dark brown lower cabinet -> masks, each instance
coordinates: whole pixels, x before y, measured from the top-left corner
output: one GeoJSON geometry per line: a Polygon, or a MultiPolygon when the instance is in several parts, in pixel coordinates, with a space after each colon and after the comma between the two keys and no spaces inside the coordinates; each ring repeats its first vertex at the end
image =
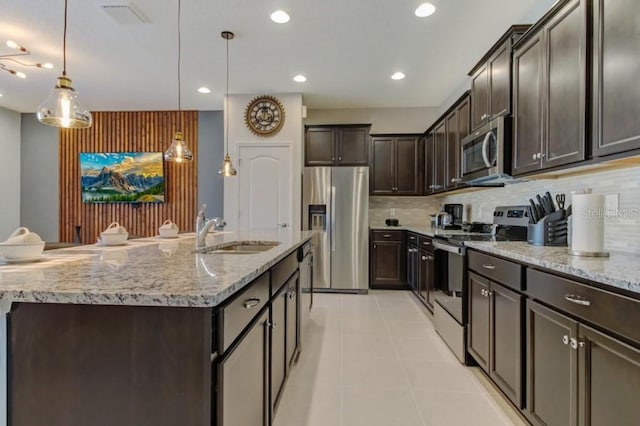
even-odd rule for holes
{"type": "Polygon", "coordinates": [[[288,290],[286,304],[287,319],[286,324],[286,348],[287,376],[288,374],[289,368],[293,362],[298,348],[299,334],[299,327],[298,320],[300,313],[300,305],[298,296],[300,289],[299,273],[295,273],[290,279],[288,283],[288,290]]]}
{"type": "Polygon", "coordinates": [[[270,396],[272,415],[274,415],[283,389],[287,370],[286,347],[286,307],[289,288],[286,283],[277,293],[272,302],[271,309],[271,371],[270,375],[271,391],[270,396]]]}
{"type": "Polygon", "coordinates": [[[572,336],[577,336],[577,322],[528,299],[526,310],[527,344],[528,349],[527,360],[527,405],[526,414],[530,422],[535,425],[564,426],[577,426],[577,351],[572,349],[570,345],[572,336]]]}
{"type": "Polygon", "coordinates": [[[579,387],[578,414],[579,425],[629,425],[638,424],[640,417],[640,351],[587,326],[580,324],[578,328],[578,349],[580,370],[578,376],[579,387]]]}
{"type": "Polygon", "coordinates": [[[269,322],[269,310],[265,309],[264,313],[256,320],[235,348],[230,351],[217,365],[218,389],[218,410],[216,422],[216,426],[252,425],[257,426],[265,426],[269,424],[268,390],[269,322]]]}
{"type": "MultiPolygon", "coordinates": [[[[375,240],[371,242],[370,258],[370,288],[404,289],[407,289],[406,274],[406,252],[404,240],[379,241],[375,240]]],[[[401,231],[390,231],[390,235],[395,232],[403,233],[401,231]]]]}
{"type": "Polygon", "coordinates": [[[533,301],[527,301],[528,355],[528,399],[526,415],[534,425],[635,425],[640,417],[640,350],[533,301]]]}
{"type": "Polygon", "coordinates": [[[435,289],[435,261],[433,252],[431,252],[420,248],[418,257],[419,261],[419,273],[418,286],[419,284],[418,295],[419,299],[424,303],[431,312],[433,312],[433,297],[435,289]]]}
{"type": "Polygon", "coordinates": [[[523,296],[500,285],[470,272],[468,280],[470,302],[469,307],[469,317],[468,350],[481,367],[512,402],[521,409],[522,405],[522,316],[523,296]]]}

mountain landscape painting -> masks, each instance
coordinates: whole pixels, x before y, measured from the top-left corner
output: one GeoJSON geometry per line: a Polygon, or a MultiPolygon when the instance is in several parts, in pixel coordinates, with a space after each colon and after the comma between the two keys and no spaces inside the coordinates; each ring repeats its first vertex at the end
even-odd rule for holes
{"type": "Polygon", "coordinates": [[[82,200],[86,203],[159,203],[164,202],[165,193],[164,186],[163,154],[159,152],[124,152],[120,153],[80,153],[82,200]]]}

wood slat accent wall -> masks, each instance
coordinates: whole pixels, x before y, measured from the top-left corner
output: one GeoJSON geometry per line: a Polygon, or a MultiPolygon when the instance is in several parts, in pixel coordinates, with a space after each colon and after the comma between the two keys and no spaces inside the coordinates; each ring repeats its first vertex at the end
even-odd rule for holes
{"type": "Polygon", "coordinates": [[[133,235],[148,236],[157,235],[158,228],[166,218],[173,220],[182,231],[193,231],[197,205],[197,158],[198,116],[197,111],[182,111],[184,137],[194,155],[194,161],[186,163],[165,162],[165,202],[160,204],[139,204],[137,208],[130,204],[119,203],[109,204],[95,204],[83,203],[81,196],[79,154],[83,152],[154,152],[165,151],[169,146],[176,128],[178,115],[177,111],[155,112],[93,112],[93,127],[81,130],[61,129],[59,133],[59,175],[60,179],[59,240],[65,242],[73,242],[75,235],[75,225],[81,225],[81,239],[83,243],[94,243],[102,230],[116,220],[133,235]]]}

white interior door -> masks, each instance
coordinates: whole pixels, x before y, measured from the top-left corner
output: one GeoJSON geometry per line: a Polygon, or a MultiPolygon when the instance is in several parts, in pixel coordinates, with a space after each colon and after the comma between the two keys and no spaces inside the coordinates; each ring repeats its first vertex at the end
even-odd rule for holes
{"type": "Polygon", "coordinates": [[[275,230],[290,227],[293,211],[292,160],[290,146],[268,146],[240,145],[239,149],[238,198],[239,202],[238,215],[238,229],[254,231],[275,230]]]}

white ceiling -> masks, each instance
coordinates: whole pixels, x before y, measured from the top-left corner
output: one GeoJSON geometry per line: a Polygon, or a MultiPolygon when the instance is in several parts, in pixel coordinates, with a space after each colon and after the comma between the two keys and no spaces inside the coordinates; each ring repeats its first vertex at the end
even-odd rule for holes
{"type": "MultiPolygon", "coordinates": [[[[220,36],[221,30],[232,30],[237,36],[230,43],[230,93],[271,93],[302,92],[308,108],[419,107],[438,107],[467,81],[466,73],[511,24],[532,22],[553,4],[553,0],[430,0],[439,8],[430,18],[417,18],[413,12],[423,0],[182,0],[182,109],[214,110],[222,108],[225,78],[225,42],[220,36]],[[289,24],[275,24],[269,18],[270,12],[280,8],[287,10],[291,16],[289,24]],[[389,76],[398,69],[408,76],[403,81],[392,81],[389,76]],[[307,83],[294,83],[291,78],[300,72],[308,77],[307,83]],[[195,90],[201,86],[208,86],[212,92],[205,96],[195,90]]],[[[127,4],[125,0],[69,0],[68,58],[67,71],[84,104],[91,110],[177,110],[177,0],[134,0],[133,4],[150,22],[138,25],[119,25],[100,8],[106,4],[127,4]]],[[[24,81],[0,70],[0,106],[22,112],[32,112],[47,96],[62,68],[62,46],[63,0],[3,0],[0,21],[0,54],[11,52],[4,44],[9,38],[30,49],[33,61],[54,63],[55,70],[26,68],[24,81]]]]}

